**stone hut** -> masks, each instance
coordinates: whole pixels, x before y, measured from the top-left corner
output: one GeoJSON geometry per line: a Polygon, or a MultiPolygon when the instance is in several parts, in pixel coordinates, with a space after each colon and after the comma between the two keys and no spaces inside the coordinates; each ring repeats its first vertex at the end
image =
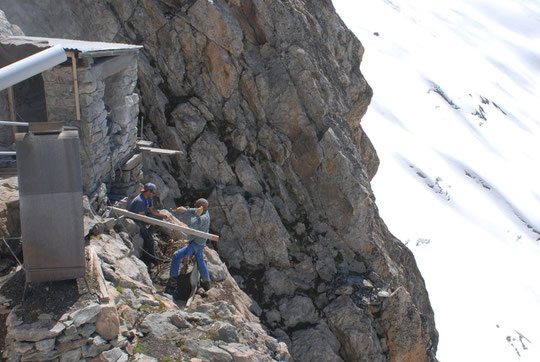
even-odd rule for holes
{"type": "MultiPolygon", "coordinates": [[[[0,93],[0,119],[21,122],[58,122],[79,128],[84,194],[91,195],[99,184],[105,181],[119,193],[129,192],[129,188],[142,178],[142,167],[140,154],[136,154],[137,131],[139,108],[139,97],[135,90],[137,79],[137,57],[140,46],[124,44],[49,38],[17,36],[0,40],[0,67],[4,67],[52,46],[62,46],[66,52],[67,60],[0,93]]],[[[13,136],[14,130],[9,127],[0,127],[0,150],[13,149],[13,136]]]]}

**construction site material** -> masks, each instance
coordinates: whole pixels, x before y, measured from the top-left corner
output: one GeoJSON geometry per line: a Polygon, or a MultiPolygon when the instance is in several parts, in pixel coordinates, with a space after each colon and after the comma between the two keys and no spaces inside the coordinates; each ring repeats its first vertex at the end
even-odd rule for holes
{"type": "Polygon", "coordinates": [[[29,124],[28,122],[24,122],[8,121],[0,121],[0,125],[5,126],[29,126],[29,124]]]}
{"type": "Polygon", "coordinates": [[[62,46],[54,46],[45,50],[44,50],[4,67],[0,69],[0,90],[3,90],[55,66],[66,61],[67,57],[65,50],[62,46]]]}
{"type": "Polygon", "coordinates": [[[84,277],[85,269],[83,220],[82,187],[78,133],[74,130],[55,133],[16,133],[17,162],[19,178],[20,214],[26,282],[38,282],[71,279],[84,277]]]}
{"type": "Polygon", "coordinates": [[[8,100],[10,115],[10,120],[12,121],[16,121],[16,118],[14,96],[13,88],[11,87],[7,88],[8,100]]]}
{"type": "Polygon", "coordinates": [[[29,123],[28,133],[29,132],[36,134],[55,133],[59,133],[63,131],[63,130],[67,128],[62,122],[36,122],[32,123],[29,123]]]}
{"type": "Polygon", "coordinates": [[[10,37],[2,40],[3,43],[25,43],[48,44],[51,46],[59,46],[67,50],[76,51],[78,58],[114,56],[132,53],[135,50],[143,48],[142,46],[129,44],[91,41],[68,39],[44,37],[22,36],[10,36],[10,37]]]}
{"type": "Polygon", "coordinates": [[[97,254],[93,248],[90,248],[89,257],[90,255],[90,267],[93,271],[93,275],[96,278],[101,296],[101,302],[108,303],[110,299],[107,286],[105,280],[102,270],[100,260],[97,254]]]}
{"type": "Polygon", "coordinates": [[[142,163],[143,159],[142,158],[142,154],[138,153],[139,154],[134,154],[125,164],[121,166],[121,170],[125,171],[129,171],[133,169],[137,166],[142,163]]]}
{"type": "Polygon", "coordinates": [[[200,231],[187,227],[181,226],[168,222],[160,220],[146,216],[133,213],[126,210],[115,207],[111,207],[111,210],[115,212],[120,215],[126,216],[146,223],[163,227],[183,232],[187,234],[193,235],[210,239],[215,241],[219,241],[219,236],[212,234],[207,233],[200,231]]]}
{"type": "Polygon", "coordinates": [[[148,147],[152,146],[153,142],[152,141],[144,140],[137,140],[136,143],[137,146],[144,146],[148,147]]]}
{"type": "Polygon", "coordinates": [[[77,71],[77,60],[75,56],[75,54],[71,54],[72,67],[73,79],[74,92],[75,104],[76,116],[76,120],[79,121],[81,120],[81,116],[79,98],[78,78],[77,71]]]}
{"type": "Polygon", "coordinates": [[[150,152],[152,153],[165,154],[170,155],[181,154],[184,152],[177,150],[163,149],[148,147],[142,146],[138,146],[138,148],[142,151],[150,152]]]}

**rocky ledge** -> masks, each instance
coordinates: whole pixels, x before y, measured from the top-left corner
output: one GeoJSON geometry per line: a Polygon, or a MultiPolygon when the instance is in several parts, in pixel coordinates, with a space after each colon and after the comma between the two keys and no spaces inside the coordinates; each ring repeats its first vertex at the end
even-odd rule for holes
{"type": "MultiPolygon", "coordinates": [[[[78,361],[82,360],[103,361],[162,361],[166,360],[239,361],[289,361],[290,357],[287,345],[270,336],[252,311],[260,314],[260,307],[240,289],[215,251],[210,249],[205,252],[214,286],[206,293],[197,294],[189,308],[162,291],[164,286],[154,284],[147,267],[136,255],[142,246],[137,227],[128,219],[103,219],[92,212],[86,199],[85,223],[87,232],[87,273],[84,279],[58,282],[31,284],[23,301],[24,271],[19,267],[13,267],[10,273],[0,279],[0,299],[3,303],[3,312],[7,313],[3,357],[9,361],[78,361]],[[98,286],[97,276],[89,257],[93,251],[103,271],[108,297],[106,302],[98,286]]],[[[8,187],[15,195],[17,191],[16,178],[4,180],[2,188],[8,187]]],[[[155,280],[160,281],[160,275],[168,274],[167,264],[161,264],[162,270],[152,270],[155,280]]],[[[172,241],[166,234],[160,234],[164,240],[172,241]]]]}

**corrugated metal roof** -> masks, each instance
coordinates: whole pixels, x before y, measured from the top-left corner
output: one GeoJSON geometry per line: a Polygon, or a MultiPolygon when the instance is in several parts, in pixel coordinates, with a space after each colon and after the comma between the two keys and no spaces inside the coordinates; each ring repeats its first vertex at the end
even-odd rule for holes
{"type": "Polygon", "coordinates": [[[48,44],[51,46],[58,45],[62,46],[66,50],[76,51],[83,54],[87,54],[107,52],[113,52],[118,51],[122,52],[127,51],[136,51],[144,46],[119,43],[99,42],[68,39],[22,36],[12,36],[7,38],[19,44],[28,43],[37,43],[41,45],[48,44]]]}

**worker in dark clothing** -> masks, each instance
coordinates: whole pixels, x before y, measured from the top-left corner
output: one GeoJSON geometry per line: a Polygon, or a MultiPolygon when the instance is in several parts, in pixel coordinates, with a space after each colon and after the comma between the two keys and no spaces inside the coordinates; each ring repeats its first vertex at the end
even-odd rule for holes
{"type": "MultiPolygon", "coordinates": [[[[157,189],[154,183],[146,183],[138,196],[131,201],[128,211],[138,214],[167,220],[168,216],[158,211],[153,208],[153,201],[152,197],[157,193],[157,189]]],[[[143,245],[143,261],[150,263],[154,260],[155,254],[155,243],[152,234],[153,229],[145,223],[140,221],[136,221],[140,228],[140,232],[144,242],[143,245]]]]}
{"type": "MultiPolygon", "coordinates": [[[[184,257],[195,255],[196,257],[198,269],[201,274],[201,286],[207,291],[210,287],[210,278],[207,265],[204,259],[204,247],[206,246],[207,238],[196,236],[193,235],[188,245],[174,253],[170,270],[169,286],[175,285],[181,261],[184,257]]],[[[209,232],[210,224],[210,215],[208,211],[208,200],[201,198],[196,201],[195,208],[190,208],[180,207],[175,210],[181,213],[186,213],[191,215],[191,220],[190,227],[197,230],[207,233],[209,232]]]]}

